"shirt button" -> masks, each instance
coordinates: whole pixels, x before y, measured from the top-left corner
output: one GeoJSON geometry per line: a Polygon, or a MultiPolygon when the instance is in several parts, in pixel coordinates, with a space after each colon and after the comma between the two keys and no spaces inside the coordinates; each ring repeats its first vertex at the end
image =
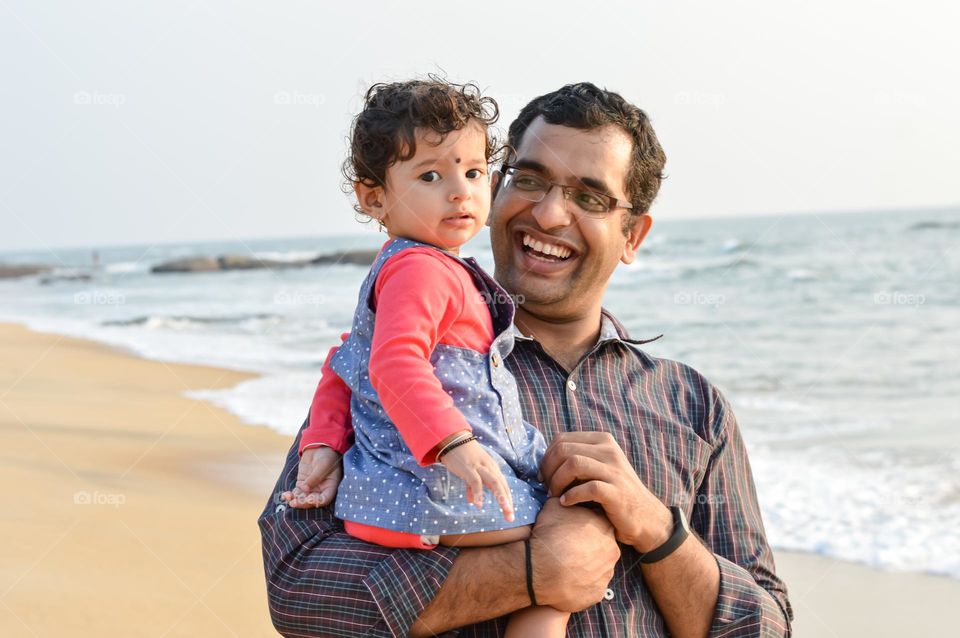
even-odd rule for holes
{"type": "Polygon", "coordinates": [[[571,379],[569,380],[568,380],[566,384],[567,388],[571,391],[575,391],[577,387],[575,382],[571,379]]]}
{"type": "Polygon", "coordinates": [[[499,366],[500,360],[499,356],[497,353],[493,353],[491,359],[492,365],[495,367],[499,366]]]}
{"type": "Polygon", "coordinates": [[[614,591],[609,588],[605,591],[604,595],[604,599],[608,600],[608,601],[613,599],[614,597],[614,591]]]}

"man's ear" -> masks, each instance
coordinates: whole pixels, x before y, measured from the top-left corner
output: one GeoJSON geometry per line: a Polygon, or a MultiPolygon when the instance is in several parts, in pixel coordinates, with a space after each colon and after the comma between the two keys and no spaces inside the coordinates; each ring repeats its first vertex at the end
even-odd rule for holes
{"type": "Polygon", "coordinates": [[[365,213],[378,220],[382,220],[384,214],[383,207],[383,186],[370,186],[360,182],[354,182],[354,191],[358,202],[361,208],[365,213]]]}
{"type": "Polygon", "coordinates": [[[636,219],[633,228],[629,231],[621,259],[623,263],[628,264],[632,263],[636,257],[636,253],[650,229],[653,222],[652,217],[648,214],[643,214],[636,219]]]}

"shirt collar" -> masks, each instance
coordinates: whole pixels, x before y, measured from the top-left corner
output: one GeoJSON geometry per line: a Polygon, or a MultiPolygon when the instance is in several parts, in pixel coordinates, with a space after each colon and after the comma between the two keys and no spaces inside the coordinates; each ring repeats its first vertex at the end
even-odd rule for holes
{"type": "MultiPolygon", "coordinates": [[[[597,345],[605,343],[609,341],[619,341],[637,345],[641,345],[655,341],[664,336],[662,334],[650,339],[638,340],[630,338],[626,329],[616,318],[605,309],[601,309],[601,322],[600,333],[597,345]]],[[[515,341],[521,341],[534,342],[535,338],[524,335],[514,323],[512,328],[515,341]]]]}
{"type": "Polygon", "coordinates": [[[663,333],[657,336],[649,339],[631,339],[625,327],[611,314],[605,309],[601,309],[601,327],[598,345],[610,341],[619,341],[637,345],[641,345],[655,341],[663,337],[663,333]]]}

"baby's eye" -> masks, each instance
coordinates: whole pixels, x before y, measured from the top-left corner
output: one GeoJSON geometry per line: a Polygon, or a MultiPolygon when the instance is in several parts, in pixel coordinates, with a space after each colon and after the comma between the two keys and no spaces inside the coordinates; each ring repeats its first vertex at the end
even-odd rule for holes
{"type": "Polygon", "coordinates": [[[473,179],[481,177],[484,175],[484,171],[482,169],[478,169],[474,168],[476,169],[471,169],[467,171],[466,175],[469,179],[473,179]]]}
{"type": "Polygon", "coordinates": [[[434,182],[440,179],[440,174],[436,171],[430,171],[425,173],[420,176],[420,180],[427,182],[434,182]]]}

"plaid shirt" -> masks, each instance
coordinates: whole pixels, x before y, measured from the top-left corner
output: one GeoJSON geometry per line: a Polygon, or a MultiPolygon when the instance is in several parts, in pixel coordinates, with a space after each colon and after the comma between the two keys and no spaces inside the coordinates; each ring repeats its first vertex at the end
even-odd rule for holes
{"type": "MultiPolygon", "coordinates": [[[[540,429],[548,443],[561,431],[609,431],[619,441],[642,482],[666,504],[683,506],[693,529],[715,556],[720,569],[720,588],[710,636],[789,636],[792,613],[784,584],[775,574],[773,556],[766,540],[746,451],[734,416],[725,398],[695,370],[673,361],[651,357],[635,347],[620,324],[604,312],[600,340],[569,374],[532,339],[520,337],[507,363],[517,379],[525,418],[540,429]]],[[[347,535],[330,508],[299,510],[279,505],[279,494],[295,486],[299,434],[289,453],[273,496],[260,518],[270,611],[275,627],[285,636],[404,636],[441,587],[459,550],[440,546],[434,550],[397,550],[371,545],[347,535]]],[[[567,635],[587,638],[665,636],[669,632],[644,581],[635,549],[621,544],[621,557],[604,601],[570,617],[567,635]]],[[[472,638],[504,635],[506,616],[444,634],[472,638]]]]}

